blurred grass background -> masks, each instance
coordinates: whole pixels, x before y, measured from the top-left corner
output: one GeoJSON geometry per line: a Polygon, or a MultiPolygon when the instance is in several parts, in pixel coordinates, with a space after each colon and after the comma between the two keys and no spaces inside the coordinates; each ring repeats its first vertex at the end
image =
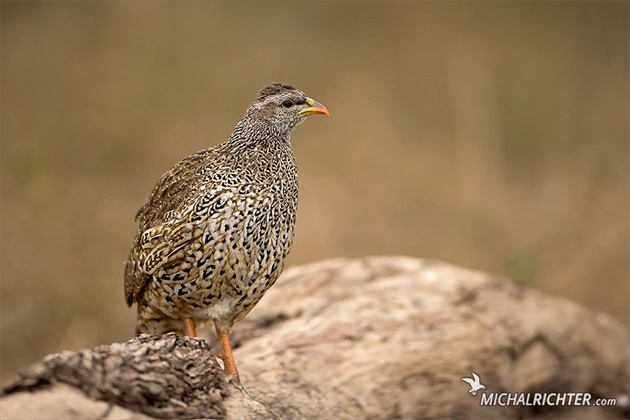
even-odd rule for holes
{"type": "Polygon", "coordinates": [[[628,2],[43,2],[1,2],[2,67],[1,218],[1,382],[18,369],[52,352],[126,340],[134,333],[135,311],[125,306],[122,289],[123,265],[136,228],[133,218],[157,179],[182,157],[225,140],[259,88],[272,81],[291,82],[328,107],[332,118],[312,118],[292,134],[302,180],[296,239],[289,265],[342,256],[401,254],[445,261],[497,274],[608,313],[628,324],[629,221],[628,132],[628,2]]]}

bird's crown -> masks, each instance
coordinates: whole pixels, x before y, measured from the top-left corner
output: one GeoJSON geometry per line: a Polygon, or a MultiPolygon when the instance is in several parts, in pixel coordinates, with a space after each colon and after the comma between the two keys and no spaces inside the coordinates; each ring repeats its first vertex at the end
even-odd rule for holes
{"type": "Polygon", "coordinates": [[[256,100],[258,101],[263,100],[268,97],[290,92],[297,93],[301,93],[297,88],[291,85],[277,82],[274,82],[264,87],[257,93],[256,100]]]}

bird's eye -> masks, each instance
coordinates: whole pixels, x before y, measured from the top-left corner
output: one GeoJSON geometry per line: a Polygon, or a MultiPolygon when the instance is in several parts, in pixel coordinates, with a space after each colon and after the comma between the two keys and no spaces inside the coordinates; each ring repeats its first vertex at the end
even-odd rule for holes
{"type": "Polygon", "coordinates": [[[290,100],[286,100],[282,102],[282,105],[287,108],[289,108],[293,106],[295,104],[290,100]]]}

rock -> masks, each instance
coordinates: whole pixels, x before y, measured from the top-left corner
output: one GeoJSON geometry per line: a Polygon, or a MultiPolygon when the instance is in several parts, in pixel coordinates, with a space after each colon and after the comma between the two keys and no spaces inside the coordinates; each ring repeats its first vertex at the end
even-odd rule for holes
{"type": "Polygon", "coordinates": [[[123,408],[115,404],[93,399],[89,397],[77,388],[62,383],[58,383],[49,387],[43,387],[34,392],[14,392],[4,397],[0,406],[0,417],[4,419],[22,419],[26,420],[45,419],[60,419],[77,420],[86,418],[112,420],[149,419],[153,418],[123,408]]]}
{"type": "Polygon", "coordinates": [[[623,327],[606,315],[589,312],[574,303],[452,265],[404,257],[373,257],[324,261],[288,269],[246,320],[236,326],[234,334],[235,353],[244,389],[226,380],[205,340],[175,336],[141,336],[124,343],[53,355],[26,369],[3,390],[2,418],[140,418],[144,416],[163,418],[387,418],[462,417],[503,418],[613,418],[627,416],[630,372],[628,337],[623,327]],[[592,398],[618,398],[616,407],[552,406],[480,406],[483,393],[545,393],[579,392],[592,394],[592,398]],[[462,377],[469,377],[475,371],[486,388],[472,396],[462,377]]]}

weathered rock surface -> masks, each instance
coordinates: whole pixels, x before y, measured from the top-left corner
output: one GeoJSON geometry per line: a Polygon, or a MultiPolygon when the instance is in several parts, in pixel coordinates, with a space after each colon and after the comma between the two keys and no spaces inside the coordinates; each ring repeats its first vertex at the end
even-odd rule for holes
{"type": "Polygon", "coordinates": [[[235,353],[244,389],[226,380],[205,340],[174,336],[141,336],[127,342],[49,356],[21,372],[5,389],[0,404],[1,418],[283,418],[425,418],[429,417],[530,418],[627,418],[630,375],[629,339],[623,327],[604,314],[594,314],[573,303],[476,272],[441,263],[403,257],[372,257],[330,260],[288,269],[246,320],[237,325],[234,333],[235,353]],[[616,407],[574,406],[479,406],[483,392],[588,392],[594,398],[618,398],[616,407]],[[476,371],[486,388],[473,397],[461,378],[469,376],[476,371]]]}

